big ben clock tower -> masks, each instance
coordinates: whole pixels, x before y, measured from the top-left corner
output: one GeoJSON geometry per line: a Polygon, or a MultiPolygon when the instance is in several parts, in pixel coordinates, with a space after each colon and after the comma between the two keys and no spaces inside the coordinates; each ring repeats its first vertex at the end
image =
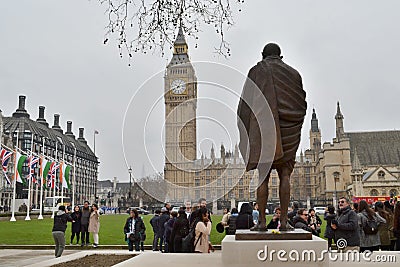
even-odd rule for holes
{"type": "MultiPolygon", "coordinates": [[[[165,118],[165,165],[164,176],[166,180],[178,186],[182,186],[187,187],[192,185],[193,181],[190,169],[194,160],[196,160],[196,119],[197,97],[197,80],[194,69],[190,62],[188,54],[188,47],[181,27],[178,34],[174,44],[174,49],[173,56],[166,69],[164,80],[165,118]]],[[[175,191],[174,196],[170,196],[177,200],[184,197],[185,193],[181,192],[180,193],[175,191]]]]}

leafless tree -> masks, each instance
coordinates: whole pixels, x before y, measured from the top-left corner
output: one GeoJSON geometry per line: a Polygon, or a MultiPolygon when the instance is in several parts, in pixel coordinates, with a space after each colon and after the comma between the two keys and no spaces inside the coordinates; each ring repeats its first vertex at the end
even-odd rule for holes
{"type": "Polygon", "coordinates": [[[151,52],[159,53],[163,56],[166,49],[171,49],[178,27],[182,27],[186,35],[197,40],[201,27],[208,25],[214,28],[215,32],[219,35],[219,45],[215,47],[217,53],[227,56],[231,54],[229,44],[226,40],[224,34],[225,30],[234,24],[232,3],[240,11],[244,0],[100,0],[101,3],[107,6],[106,13],[109,17],[104,40],[105,45],[112,36],[116,35],[120,57],[126,56],[133,57],[133,53],[138,52],[146,53],[151,52]]]}

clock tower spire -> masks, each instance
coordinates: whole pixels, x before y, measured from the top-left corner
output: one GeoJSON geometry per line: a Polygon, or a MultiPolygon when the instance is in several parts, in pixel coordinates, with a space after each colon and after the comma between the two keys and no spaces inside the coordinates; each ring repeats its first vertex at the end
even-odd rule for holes
{"type": "Polygon", "coordinates": [[[188,54],[188,48],[182,28],[180,26],[174,45],[173,56],[166,69],[164,81],[165,119],[165,171],[164,175],[165,179],[177,185],[188,186],[190,172],[186,170],[192,166],[193,161],[197,159],[196,132],[197,84],[196,75],[188,54]]]}

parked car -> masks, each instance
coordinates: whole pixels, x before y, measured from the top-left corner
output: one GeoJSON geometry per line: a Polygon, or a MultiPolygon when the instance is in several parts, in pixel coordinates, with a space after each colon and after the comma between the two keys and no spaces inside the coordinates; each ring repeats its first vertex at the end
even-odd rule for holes
{"type": "Polygon", "coordinates": [[[324,215],[325,211],[325,207],[314,207],[315,213],[318,215],[324,215]]]}
{"type": "Polygon", "coordinates": [[[139,214],[148,215],[150,212],[139,207],[130,207],[130,209],[136,209],[137,210],[139,214]]]}
{"type": "Polygon", "coordinates": [[[171,211],[171,212],[175,211],[178,212],[180,208],[181,207],[173,207],[171,211]]]}

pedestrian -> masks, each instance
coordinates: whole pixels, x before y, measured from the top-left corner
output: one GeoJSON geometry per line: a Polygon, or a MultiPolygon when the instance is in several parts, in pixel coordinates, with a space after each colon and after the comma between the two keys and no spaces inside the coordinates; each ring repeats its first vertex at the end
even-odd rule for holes
{"type": "Polygon", "coordinates": [[[315,213],[315,211],[312,207],[308,212],[308,217],[307,222],[309,226],[314,225],[314,232],[316,236],[320,236],[319,235],[321,231],[321,228],[322,222],[320,218],[315,213]]]}
{"type": "Polygon", "coordinates": [[[381,201],[377,201],[374,206],[375,206],[375,212],[387,221],[385,223],[381,223],[378,228],[378,234],[380,238],[380,244],[379,249],[383,251],[389,251],[391,246],[391,240],[390,236],[392,231],[393,219],[388,212],[384,210],[384,205],[381,201]]]}
{"type": "Polygon", "coordinates": [[[332,220],[336,219],[335,208],[333,205],[328,205],[327,209],[324,215],[324,220],[326,220],[327,224],[325,230],[324,237],[327,238],[328,242],[328,248],[329,252],[331,250],[334,237],[334,231],[331,226],[332,220]]]}
{"type": "Polygon", "coordinates": [[[254,224],[257,225],[258,223],[259,218],[258,203],[255,203],[253,207],[252,215],[254,224]]]}
{"type": "Polygon", "coordinates": [[[226,230],[227,227],[228,229],[229,223],[228,225],[229,218],[231,215],[230,210],[229,212],[229,208],[224,208],[223,212],[223,216],[221,220],[221,223],[225,230],[226,230]]]}
{"type": "Polygon", "coordinates": [[[170,237],[171,237],[172,230],[175,222],[177,218],[178,213],[176,211],[172,211],[170,215],[170,219],[166,222],[164,224],[164,240],[165,244],[164,251],[166,253],[170,252],[168,253],[174,252],[173,243],[173,242],[170,237]]]}
{"type": "Polygon", "coordinates": [[[316,235],[315,225],[309,225],[307,221],[308,219],[308,213],[306,209],[302,208],[298,210],[298,213],[293,219],[294,228],[301,229],[310,232],[314,235],[316,235]]]}
{"type": "Polygon", "coordinates": [[[70,245],[74,244],[73,243],[74,238],[76,235],[76,244],[78,245],[80,240],[81,224],[81,211],[79,206],[77,204],[74,208],[74,210],[71,215],[72,220],[72,228],[71,232],[70,245]]]}
{"type": "Polygon", "coordinates": [[[207,208],[203,207],[199,208],[198,217],[199,220],[195,228],[195,252],[202,253],[209,253],[210,245],[209,238],[210,232],[211,234],[212,224],[210,220],[209,222],[209,216],[207,208]]]}
{"type": "Polygon", "coordinates": [[[239,215],[238,216],[236,220],[236,229],[249,229],[254,226],[253,217],[253,209],[249,203],[243,203],[240,209],[239,215]]]}
{"type": "Polygon", "coordinates": [[[348,246],[342,247],[338,247],[339,250],[343,252],[351,250],[354,251],[354,250],[359,251],[360,239],[358,217],[357,213],[353,210],[352,210],[348,199],[342,196],[339,200],[339,209],[337,219],[333,219],[331,223],[331,228],[334,230],[335,242],[338,246],[338,241],[345,240],[339,243],[344,243],[348,246]]]}
{"type": "Polygon", "coordinates": [[[294,226],[293,219],[297,216],[299,207],[299,203],[296,201],[294,201],[292,205],[292,209],[288,214],[288,222],[293,226],[294,226]]]}
{"type": "Polygon", "coordinates": [[[93,236],[93,247],[96,248],[98,247],[99,243],[99,232],[100,224],[99,220],[100,214],[98,210],[98,205],[94,203],[93,205],[92,203],[92,209],[90,215],[89,221],[88,232],[91,232],[93,236]]]}
{"type": "Polygon", "coordinates": [[[169,210],[165,207],[164,206],[161,210],[162,215],[160,216],[159,220],[159,224],[158,235],[160,238],[159,250],[162,252],[163,252],[163,245],[165,245],[164,235],[165,229],[165,224],[170,218],[169,210]]]}
{"type": "Polygon", "coordinates": [[[278,206],[275,210],[274,214],[271,220],[267,226],[267,229],[279,229],[280,227],[280,222],[281,208],[279,207],[278,206]]]}
{"type": "Polygon", "coordinates": [[[185,204],[186,211],[185,209],[187,219],[189,219],[190,215],[192,211],[192,206],[190,201],[187,201],[185,204]]]}
{"type": "Polygon", "coordinates": [[[55,257],[57,258],[61,256],[65,247],[65,231],[67,227],[67,221],[68,221],[72,222],[72,218],[67,213],[65,206],[61,206],[60,205],[57,213],[54,217],[54,221],[52,231],[53,238],[55,242],[55,257]]]}
{"type": "Polygon", "coordinates": [[[382,204],[384,204],[384,211],[386,211],[389,215],[389,222],[386,223],[390,226],[388,226],[390,230],[389,232],[390,242],[390,246],[389,250],[392,251],[394,251],[395,250],[396,238],[393,231],[394,218],[393,207],[391,206],[389,201],[386,201],[382,204]]]}
{"type": "Polygon", "coordinates": [[[226,228],[226,234],[229,235],[234,235],[236,231],[236,221],[239,215],[238,212],[237,208],[232,208],[231,213],[231,215],[228,220],[228,228],[226,228]]]}
{"type": "Polygon", "coordinates": [[[186,212],[183,208],[178,211],[178,216],[174,224],[173,223],[173,227],[170,238],[173,244],[173,252],[177,253],[182,252],[182,238],[186,237],[189,232],[189,221],[188,221],[186,212]]]}
{"type": "Polygon", "coordinates": [[[155,214],[151,220],[150,219],[150,223],[152,227],[154,238],[153,237],[152,250],[154,251],[158,251],[158,243],[161,238],[159,235],[158,236],[160,225],[159,227],[159,222],[161,210],[157,209],[155,212],[155,214]]]}
{"type": "Polygon", "coordinates": [[[89,242],[89,232],[88,232],[90,213],[91,213],[88,201],[85,201],[81,212],[82,213],[81,220],[81,245],[82,247],[86,245],[87,247],[90,243],[89,242]]]}
{"type": "Polygon", "coordinates": [[[394,235],[396,238],[396,242],[395,249],[396,251],[400,251],[400,203],[398,200],[395,204],[394,212],[393,227],[393,231],[394,235]]]}
{"type": "Polygon", "coordinates": [[[359,231],[360,233],[360,252],[369,251],[378,251],[381,244],[380,237],[378,229],[381,224],[386,223],[386,220],[369,207],[368,203],[364,200],[359,201],[359,214],[358,212],[360,229],[359,231]],[[372,228],[369,231],[368,228],[372,228]]]}
{"type": "Polygon", "coordinates": [[[135,247],[135,251],[139,251],[140,250],[140,246],[138,245],[142,245],[141,246],[142,251],[144,251],[144,248],[142,244],[142,239],[144,242],[145,236],[145,229],[146,231],[145,225],[142,219],[139,215],[137,210],[135,209],[130,209],[130,215],[128,219],[126,221],[124,228],[125,239],[128,243],[128,247],[129,251],[133,251],[133,247],[135,247]]]}

